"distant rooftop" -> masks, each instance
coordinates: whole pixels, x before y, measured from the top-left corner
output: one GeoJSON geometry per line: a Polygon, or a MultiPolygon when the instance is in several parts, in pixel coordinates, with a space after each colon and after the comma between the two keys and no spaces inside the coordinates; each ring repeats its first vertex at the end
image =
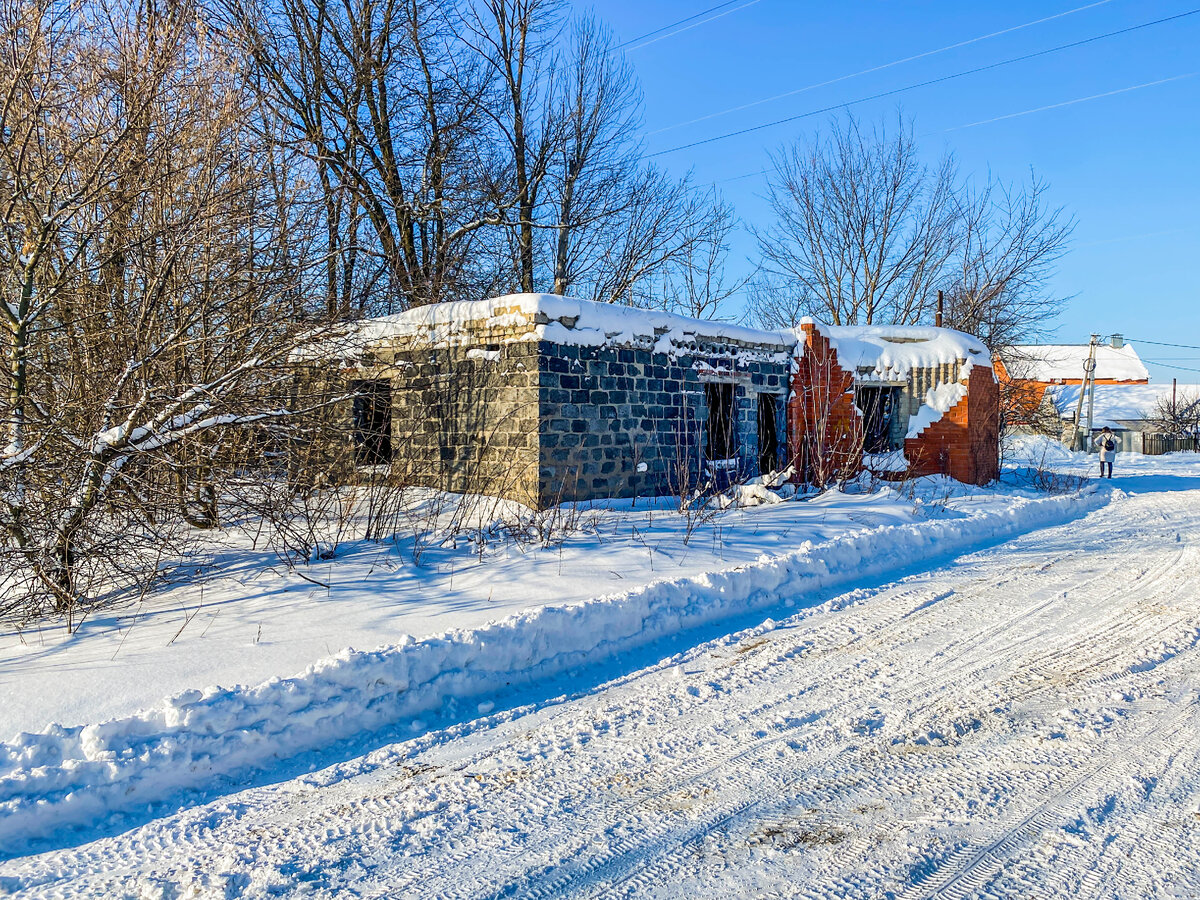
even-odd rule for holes
{"type": "MultiPolygon", "coordinates": [[[[999,352],[1010,377],[1050,383],[1083,382],[1084,366],[1089,354],[1089,344],[1072,345],[1015,345],[1004,348],[999,352]]],[[[1097,344],[1095,378],[1099,381],[1105,380],[1145,384],[1149,379],[1149,373],[1134,348],[1126,343],[1119,347],[1103,344],[1097,344]]]]}
{"type": "MultiPolygon", "coordinates": [[[[1095,427],[1120,427],[1124,424],[1134,424],[1153,418],[1161,402],[1171,401],[1173,385],[1121,384],[1117,385],[1097,385],[1094,399],[1093,422],[1095,427]]],[[[1049,388],[1047,393],[1053,400],[1063,419],[1072,419],[1082,385],[1062,385],[1049,388]]],[[[1174,387],[1177,403],[1189,403],[1200,399],[1200,385],[1181,384],[1174,387]]],[[[1085,412],[1087,400],[1085,395],[1085,412]]]]}

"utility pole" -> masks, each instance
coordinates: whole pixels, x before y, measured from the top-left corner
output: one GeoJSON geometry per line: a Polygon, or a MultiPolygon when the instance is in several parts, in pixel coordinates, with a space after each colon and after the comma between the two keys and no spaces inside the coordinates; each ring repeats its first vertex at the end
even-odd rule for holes
{"type": "Polygon", "coordinates": [[[1094,375],[1096,364],[1094,357],[1095,353],[1095,349],[1101,336],[1093,334],[1091,337],[1091,348],[1088,377],[1089,383],[1089,393],[1086,436],[1085,441],[1090,443],[1093,424],[1093,420],[1095,389],[1096,384],[1094,375]]]}
{"type": "MultiPolygon", "coordinates": [[[[1089,381],[1092,380],[1095,367],[1095,355],[1096,347],[1099,336],[1093,334],[1090,341],[1088,358],[1084,363],[1084,377],[1077,402],[1072,432],[1071,450],[1080,450],[1080,429],[1084,396],[1088,388],[1089,381]]],[[[1091,411],[1089,407],[1089,428],[1088,433],[1090,437],[1090,427],[1091,411]]]]}

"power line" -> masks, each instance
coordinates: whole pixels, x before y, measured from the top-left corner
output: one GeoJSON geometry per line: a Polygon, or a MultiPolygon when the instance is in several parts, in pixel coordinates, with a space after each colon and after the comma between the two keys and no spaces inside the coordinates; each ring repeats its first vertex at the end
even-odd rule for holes
{"type": "Polygon", "coordinates": [[[1045,111],[1069,106],[1089,101],[1113,96],[1145,88],[1164,84],[1193,77],[1199,73],[1193,72],[1180,75],[1083,97],[1013,113],[1003,115],[967,124],[945,129],[943,133],[974,127],[1045,111]]]}
{"type": "Polygon", "coordinates": [[[921,88],[1040,57],[1188,17],[1200,13],[1200,7],[1185,12],[1087,38],[1035,52],[901,87],[776,120],[647,154],[651,158],[739,136],[870,101],[892,96],[921,88]]]}
{"type": "Polygon", "coordinates": [[[1145,360],[1145,362],[1171,369],[1190,372],[1200,372],[1200,368],[1196,368],[1186,367],[1164,363],[1153,360],[1145,360]]]}
{"type": "MultiPolygon", "coordinates": [[[[975,123],[958,126],[938,132],[928,132],[921,135],[923,137],[932,134],[947,132],[1016,117],[1023,115],[1101,98],[1174,81],[1194,77],[1200,72],[1193,72],[1156,81],[1115,90],[1022,112],[1001,116],[975,123]]],[[[1072,251],[1103,244],[1140,238],[1154,237],[1192,231],[1194,226],[1138,234],[1132,234],[1075,245],[1072,251]]],[[[723,183],[735,181],[770,173],[772,169],[768,168],[722,179],[714,183],[723,183]]]]}
{"type": "Polygon", "coordinates": [[[1077,244],[1071,248],[1071,252],[1086,248],[1124,241],[1177,234],[1195,231],[1196,225],[1158,231],[1130,234],[1077,244]]]}
{"type": "Polygon", "coordinates": [[[954,43],[940,48],[920,53],[852,73],[716,112],[649,132],[650,136],[744,110],[879,71],[997,37],[1106,4],[1113,0],[1098,0],[1098,1],[1050,16],[1041,18],[987,34],[954,43]]]}
{"type": "MultiPolygon", "coordinates": [[[[693,21],[709,14],[733,5],[740,0],[727,0],[727,2],[721,3],[682,19],[651,31],[617,45],[613,50],[620,50],[669,30],[693,21]]],[[[748,0],[740,9],[761,1],[759,0],[748,0]]],[[[681,29],[668,35],[662,35],[663,39],[688,29],[681,29]]],[[[694,27],[705,23],[696,21],[695,25],[687,27],[694,27]]],[[[648,41],[638,46],[645,46],[655,41],[648,41]]],[[[728,10],[730,14],[738,10],[728,10]]],[[[714,19],[721,16],[713,16],[714,19]]],[[[709,19],[705,22],[713,20],[709,19]]]]}
{"type": "Polygon", "coordinates": [[[1126,337],[1123,338],[1128,342],[1184,349],[1191,349],[1200,350],[1200,346],[1161,342],[1155,341],[1126,337]]]}

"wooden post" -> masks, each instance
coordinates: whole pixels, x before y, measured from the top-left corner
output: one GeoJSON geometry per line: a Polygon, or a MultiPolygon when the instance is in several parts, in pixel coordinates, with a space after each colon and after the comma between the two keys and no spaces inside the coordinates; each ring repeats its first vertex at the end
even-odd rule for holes
{"type": "Polygon", "coordinates": [[[943,325],[944,299],[944,292],[940,288],[937,293],[937,305],[935,319],[935,326],[941,328],[943,325]]]}

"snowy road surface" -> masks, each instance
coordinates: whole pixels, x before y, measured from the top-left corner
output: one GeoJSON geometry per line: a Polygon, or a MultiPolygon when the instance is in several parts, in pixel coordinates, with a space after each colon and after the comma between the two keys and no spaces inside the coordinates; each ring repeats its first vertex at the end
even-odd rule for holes
{"type": "Polygon", "coordinates": [[[1187,485],[1187,479],[1129,479],[1129,493],[1077,522],[1031,534],[877,590],[856,590],[825,605],[710,644],[581,694],[437,732],[295,780],[244,792],[149,823],[124,835],[0,864],[0,888],[18,896],[199,897],[263,896],[472,898],[493,897],[1196,897],[1200,886],[1200,490],[1137,490],[1187,485]]]}

